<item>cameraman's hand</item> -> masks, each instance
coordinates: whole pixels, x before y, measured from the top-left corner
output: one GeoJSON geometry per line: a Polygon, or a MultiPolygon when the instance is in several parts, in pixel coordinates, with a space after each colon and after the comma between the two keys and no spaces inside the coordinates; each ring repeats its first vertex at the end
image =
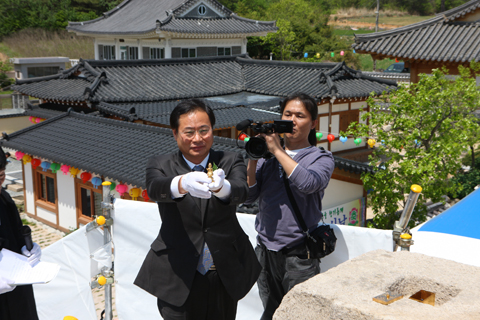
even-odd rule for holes
{"type": "MultiPolygon", "coordinates": [[[[208,178],[207,174],[203,172],[190,172],[182,177],[179,184],[184,191],[188,192],[191,196],[206,199],[211,199],[211,193],[209,190],[208,184],[212,182],[210,178],[208,178]]],[[[181,190],[180,188],[180,193],[185,193],[181,190]]]]}
{"type": "Polygon", "coordinates": [[[280,139],[277,133],[272,133],[268,134],[262,134],[262,136],[265,140],[268,148],[270,152],[274,155],[278,152],[284,152],[284,150],[282,146],[281,147],[280,139]]]}

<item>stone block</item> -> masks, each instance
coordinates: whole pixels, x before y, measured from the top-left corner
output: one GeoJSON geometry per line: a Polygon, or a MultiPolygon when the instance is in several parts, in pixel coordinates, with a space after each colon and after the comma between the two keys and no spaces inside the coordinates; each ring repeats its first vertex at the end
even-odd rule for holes
{"type": "Polygon", "coordinates": [[[277,320],[317,320],[330,319],[367,320],[387,319],[391,320],[424,319],[449,320],[454,319],[471,320],[480,318],[480,267],[476,267],[412,252],[389,252],[382,250],[375,250],[343,263],[309,280],[294,287],[284,298],[272,319],[277,320]],[[435,293],[435,305],[424,304],[408,298],[421,290],[435,293]],[[373,298],[387,292],[403,295],[403,298],[386,305],[373,301],[373,298]]]}
{"type": "Polygon", "coordinates": [[[23,191],[23,185],[19,184],[9,184],[7,187],[8,190],[15,192],[19,192],[23,191]]]}

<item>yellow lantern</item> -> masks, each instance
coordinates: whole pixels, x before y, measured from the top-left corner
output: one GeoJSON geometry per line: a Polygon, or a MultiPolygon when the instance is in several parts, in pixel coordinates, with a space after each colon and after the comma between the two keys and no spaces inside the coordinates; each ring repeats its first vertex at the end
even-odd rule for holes
{"type": "Polygon", "coordinates": [[[76,177],[77,175],[80,171],[78,168],[72,167],[69,170],[69,171],[72,176],[72,177],[76,177]]]}
{"type": "Polygon", "coordinates": [[[132,188],[131,190],[130,188],[129,194],[132,198],[132,199],[136,201],[138,197],[139,197],[141,193],[141,189],[137,188],[132,188]]]}
{"type": "Polygon", "coordinates": [[[26,154],[26,155],[23,156],[22,160],[24,165],[31,162],[32,161],[32,157],[31,156],[26,154]]]}
{"type": "Polygon", "coordinates": [[[367,142],[370,147],[373,148],[376,142],[374,139],[368,139],[368,140],[367,142]]]}
{"type": "Polygon", "coordinates": [[[320,53],[316,53],[316,58],[319,59],[320,57],[320,53]]]}

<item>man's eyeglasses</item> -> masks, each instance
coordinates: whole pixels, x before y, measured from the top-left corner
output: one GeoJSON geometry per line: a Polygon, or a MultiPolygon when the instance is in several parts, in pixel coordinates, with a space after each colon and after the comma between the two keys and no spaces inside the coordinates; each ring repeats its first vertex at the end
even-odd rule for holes
{"type": "Polygon", "coordinates": [[[188,138],[192,138],[195,136],[195,132],[199,132],[197,133],[202,137],[206,137],[210,132],[211,128],[207,127],[204,127],[197,130],[189,129],[188,129],[182,132],[182,134],[188,138]]]}

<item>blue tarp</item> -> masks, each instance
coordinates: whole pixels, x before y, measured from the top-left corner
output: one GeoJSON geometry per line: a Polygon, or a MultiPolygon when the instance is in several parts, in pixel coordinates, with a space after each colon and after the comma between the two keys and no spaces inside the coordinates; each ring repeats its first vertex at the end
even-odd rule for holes
{"type": "Polygon", "coordinates": [[[480,187],[459,202],[436,217],[427,222],[417,230],[419,231],[425,231],[450,234],[478,239],[480,239],[480,187]]]}

